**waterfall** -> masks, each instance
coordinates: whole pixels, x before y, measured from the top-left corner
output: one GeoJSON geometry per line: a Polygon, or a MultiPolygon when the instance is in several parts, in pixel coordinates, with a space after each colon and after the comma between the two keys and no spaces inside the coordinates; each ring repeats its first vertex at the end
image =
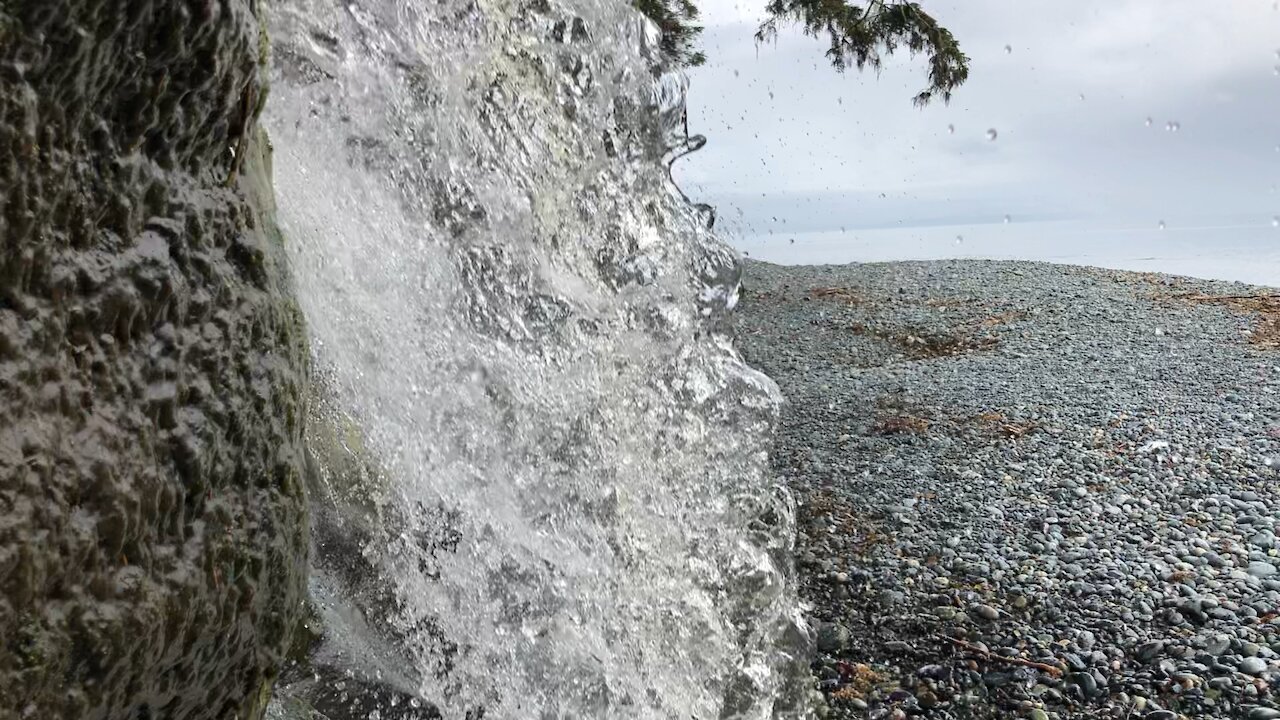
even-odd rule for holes
{"type": "Polygon", "coordinates": [[[570,718],[806,718],[807,639],[792,576],[793,507],[766,458],[781,399],[774,382],[744,364],[725,335],[725,317],[737,298],[738,258],[711,232],[709,212],[690,205],[669,178],[668,163],[701,143],[683,130],[683,77],[658,72],[655,28],[626,3],[581,0],[276,0],[271,9],[273,83],[265,119],[273,142],[279,217],[312,339],[318,389],[309,442],[336,450],[315,453],[312,595],[316,636],[307,670],[286,672],[274,713],[304,701],[329,717],[570,718]]]}

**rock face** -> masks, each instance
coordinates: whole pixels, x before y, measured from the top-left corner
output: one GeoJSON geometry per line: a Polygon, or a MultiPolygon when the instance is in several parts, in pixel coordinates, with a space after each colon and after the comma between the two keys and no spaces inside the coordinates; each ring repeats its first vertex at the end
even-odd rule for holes
{"type": "Polygon", "coordinates": [[[8,0],[0,5],[0,718],[152,719],[187,720],[259,717],[303,603],[307,538],[302,449],[307,354],[303,327],[272,218],[268,145],[253,123],[265,94],[260,0],[8,0]]]}

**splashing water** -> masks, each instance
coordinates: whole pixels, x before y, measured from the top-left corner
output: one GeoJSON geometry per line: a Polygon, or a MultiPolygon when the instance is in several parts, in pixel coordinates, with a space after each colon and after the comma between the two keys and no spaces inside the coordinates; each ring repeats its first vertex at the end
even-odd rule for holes
{"type": "Polygon", "coordinates": [[[684,129],[684,77],[657,73],[656,30],[624,3],[577,1],[278,0],[272,14],[274,86],[268,109],[280,218],[310,329],[323,394],[311,426],[337,426],[341,453],[360,460],[361,474],[318,456],[311,491],[316,524],[311,597],[319,638],[309,650],[311,668],[284,677],[275,714],[296,700],[322,708],[331,719],[430,717],[432,707],[453,718],[805,718],[808,634],[799,616],[791,569],[793,506],[767,468],[766,450],[781,399],[774,383],[744,364],[725,337],[725,315],[736,303],[739,272],[735,255],[711,233],[712,209],[690,204],[669,179],[669,163],[704,143],[684,129]]]}

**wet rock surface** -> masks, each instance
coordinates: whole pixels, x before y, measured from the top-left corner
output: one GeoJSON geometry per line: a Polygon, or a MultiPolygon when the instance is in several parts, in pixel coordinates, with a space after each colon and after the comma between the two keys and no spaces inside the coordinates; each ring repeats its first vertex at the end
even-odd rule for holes
{"type": "Polygon", "coordinates": [[[747,266],[737,340],[748,360],[775,378],[788,398],[773,462],[801,502],[797,560],[821,647],[813,666],[832,718],[1280,718],[1280,588],[1276,536],[1280,517],[1280,355],[1255,340],[1261,318],[1220,298],[1268,295],[1265,289],[1182,278],[1020,262],[946,261],[834,267],[747,266]]]}
{"type": "MultiPolygon", "coordinates": [[[[388,535],[412,535],[417,546],[430,556],[451,552],[456,539],[447,516],[441,515],[433,533],[407,525],[391,499],[391,481],[356,419],[335,408],[321,379],[312,385],[306,434],[308,495],[312,533],[306,617],[300,622],[265,719],[270,720],[428,720],[441,717],[435,705],[420,698],[422,675],[415,656],[409,651],[406,635],[418,627],[399,622],[397,597],[379,579],[367,556],[369,548],[386,546],[393,541],[388,535]],[[370,671],[356,673],[350,666],[356,661],[370,671]]],[[[444,667],[452,660],[452,654],[445,653],[434,659],[444,667]]]]}
{"type": "Polygon", "coordinates": [[[306,524],[301,445],[306,359],[304,332],[273,222],[268,145],[253,125],[264,91],[261,4],[255,0],[204,3],[17,0],[0,6],[0,496],[0,718],[185,719],[260,717],[301,607],[305,581],[306,524]]]}

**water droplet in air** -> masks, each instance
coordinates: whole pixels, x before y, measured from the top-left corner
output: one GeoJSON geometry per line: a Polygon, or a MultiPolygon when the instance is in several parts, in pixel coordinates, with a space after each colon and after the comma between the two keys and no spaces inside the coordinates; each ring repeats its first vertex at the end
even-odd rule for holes
{"type": "Polygon", "coordinates": [[[952,124],[948,124],[947,129],[948,133],[950,134],[954,134],[955,130],[955,126],[952,124]]]}
{"type": "Polygon", "coordinates": [[[1004,47],[1004,51],[1007,55],[1012,53],[1013,49],[1010,44],[1006,44],[1004,47]]]}
{"type": "Polygon", "coordinates": [[[1003,216],[1003,224],[1007,224],[1011,223],[1011,216],[1007,214],[1003,216]]]}
{"type": "Polygon", "coordinates": [[[1153,120],[1151,117],[1147,117],[1144,123],[1146,127],[1151,127],[1153,124],[1153,120]]]}
{"type": "Polygon", "coordinates": [[[1166,224],[1162,219],[1158,224],[1158,229],[1163,230],[1166,228],[1166,224]]]}
{"type": "Polygon", "coordinates": [[[1079,100],[1084,101],[1086,98],[1085,94],[1081,93],[1078,96],[1079,100]]]}
{"type": "Polygon", "coordinates": [[[958,246],[963,244],[964,243],[964,239],[962,235],[957,235],[954,242],[958,246]]]}
{"type": "Polygon", "coordinates": [[[1165,127],[1166,131],[1172,132],[1176,132],[1180,130],[1180,123],[1175,121],[1168,121],[1165,127]]]}
{"type": "Polygon", "coordinates": [[[998,138],[998,133],[996,129],[992,128],[986,132],[986,138],[990,141],[994,141],[998,138]]]}
{"type": "Polygon", "coordinates": [[[1276,216],[1272,218],[1271,224],[1275,228],[1280,228],[1280,216],[1276,216]]]}

